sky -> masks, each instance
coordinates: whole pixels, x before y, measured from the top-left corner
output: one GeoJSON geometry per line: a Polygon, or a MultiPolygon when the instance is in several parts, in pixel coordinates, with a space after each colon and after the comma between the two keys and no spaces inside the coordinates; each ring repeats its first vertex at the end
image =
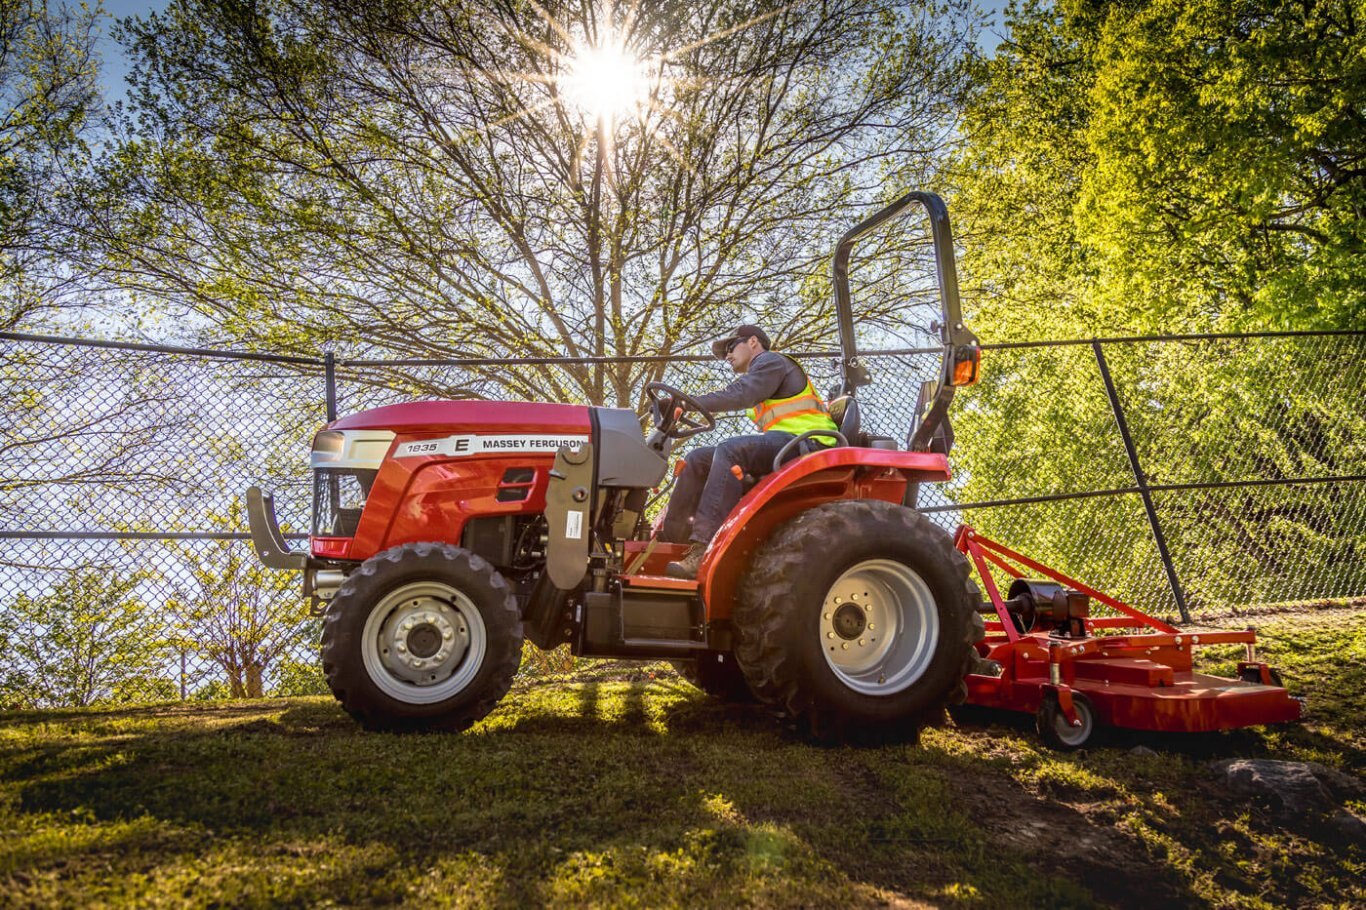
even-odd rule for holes
{"type": "MultiPolygon", "coordinates": [[[[103,76],[109,100],[116,100],[124,96],[125,81],[129,68],[129,63],[118,44],[107,36],[112,20],[132,15],[143,15],[164,9],[169,0],[105,0],[105,9],[111,18],[105,20],[105,36],[101,42],[101,53],[104,65],[103,76]]],[[[1001,14],[1008,0],[978,0],[978,6],[990,14],[990,22],[979,37],[978,43],[984,53],[992,54],[1002,38],[1001,14]]]]}

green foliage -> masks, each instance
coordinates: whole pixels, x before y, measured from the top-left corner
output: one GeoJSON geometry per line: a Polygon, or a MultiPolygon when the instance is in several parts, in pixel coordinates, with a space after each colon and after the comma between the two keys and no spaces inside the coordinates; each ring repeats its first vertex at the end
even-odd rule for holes
{"type": "Polygon", "coordinates": [[[331,694],[322,671],[320,660],[304,661],[289,659],[281,659],[276,661],[271,670],[271,675],[274,681],[270,694],[277,697],[318,696],[331,694]]]}
{"type": "Polygon", "coordinates": [[[0,162],[0,329],[11,329],[37,312],[62,305],[75,287],[62,265],[71,243],[71,227],[80,221],[67,206],[69,178],[89,159],[84,137],[99,105],[95,29],[102,12],[100,6],[41,0],[6,0],[0,4],[0,162]]]}
{"type": "Polygon", "coordinates": [[[0,704],[9,707],[62,707],[145,699],[135,684],[147,678],[154,678],[170,653],[166,632],[135,591],[144,580],[140,575],[119,576],[100,569],[84,569],[67,574],[46,594],[20,593],[0,611],[0,651],[4,651],[8,668],[0,684],[0,704]]]}
{"type": "MultiPolygon", "coordinates": [[[[987,342],[1270,328],[1360,328],[1366,325],[1365,169],[1366,44],[1359,7],[1348,0],[1309,4],[1264,0],[1065,0],[1056,4],[1024,0],[1008,10],[1010,33],[993,58],[979,62],[963,121],[965,147],[955,162],[953,212],[962,230],[964,284],[970,323],[987,342]]],[[[1105,350],[1145,476],[1154,484],[1262,480],[1361,474],[1362,452],[1360,344],[1297,339],[1224,345],[1106,345],[1105,350]]],[[[984,380],[957,403],[959,502],[1133,487],[1136,483],[1090,349],[1080,346],[1048,352],[988,352],[984,380]]],[[[1360,510],[1352,497],[1291,490],[1160,494],[1156,507],[1195,607],[1292,598],[1307,565],[1357,565],[1362,546],[1360,510]]],[[[1165,588],[1138,497],[973,514],[981,530],[1025,552],[1143,603],[1165,588]]],[[[1346,568],[1338,593],[1353,593],[1359,574],[1346,568]]]]}
{"type": "Polygon", "coordinates": [[[964,267],[983,336],[999,340],[1219,328],[1359,328],[1366,324],[1366,169],[1366,136],[1361,113],[1366,97],[1366,43],[1359,6],[1351,0],[1304,4],[1281,0],[1069,0],[1056,4],[1025,0],[1007,12],[1010,34],[993,59],[979,63],[975,91],[963,115],[967,145],[956,166],[956,214],[967,230],[964,267]]]}
{"type": "MultiPolygon", "coordinates": [[[[223,671],[229,697],[263,698],[273,663],[300,640],[316,640],[320,632],[320,620],[311,616],[294,574],[266,569],[251,550],[237,541],[217,539],[200,548],[169,540],[166,545],[178,559],[180,573],[175,578],[188,577],[190,584],[180,584],[168,577],[174,593],[166,602],[166,611],[172,618],[178,647],[203,654],[223,671]]],[[[234,496],[226,512],[209,518],[224,527],[239,528],[243,520],[241,500],[234,496]]],[[[295,694],[312,694],[316,689],[296,675],[293,683],[304,687],[295,694]]]]}
{"type": "Polygon", "coordinates": [[[1095,155],[1095,167],[1085,179],[1077,220],[1098,253],[1102,302],[1138,301],[1162,323],[1286,329],[1366,327],[1366,27],[1358,0],[1303,3],[1287,0],[1158,0],[1104,5],[1093,15],[1084,3],[1075,19],[1095,68],[1087,142],[1095,155]]]}

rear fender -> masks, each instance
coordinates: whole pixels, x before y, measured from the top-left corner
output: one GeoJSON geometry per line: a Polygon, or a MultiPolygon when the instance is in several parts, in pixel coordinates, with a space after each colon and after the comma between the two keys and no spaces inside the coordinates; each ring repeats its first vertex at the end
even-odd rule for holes
{"type": "Polygon", "coordinates": [[[778,526],[800,513],[821,504],[837,499],[877,499],[901,504],[908,483],[944,481],[951,477],[946,457],[942,454],[893,451],[851,447],[840,447],[813,453],[787,463],[778,471],[762,479],[736,506],[710,545],[699,571],[700,589],[710,622],[730,618],[740,582],[754,553],[778,526]]]}

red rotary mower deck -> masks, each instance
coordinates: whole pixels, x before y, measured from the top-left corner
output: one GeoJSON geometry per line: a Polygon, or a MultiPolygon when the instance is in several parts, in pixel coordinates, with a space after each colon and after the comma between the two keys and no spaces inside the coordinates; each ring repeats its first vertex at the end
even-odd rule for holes
{"type": "Polygon", "coordinates": [[[996,616],[986,622],[987,636],[977,647],[982,656],[1000,665],[1000,676],[972,674],[967,677],[969,704],[1037,714],[1041,737],[1060,748],[1080,748],[1098,726],[1169,732],[1204,732],[1299,720],[1302,707],[1281,684],[1276,672],[1255,658],[1255,630],[1196,633],[1184,632],[988,539],[964,525],[957,534],[954,545],[973,562],[996,616]],[[1192,671],[1192,651],[1197,646],[1244,643],[1247,659],[1238,663],[1239,679],[1231,680],[1192,671]],[[990,570],[993,565],[1013,579],[1007,598],[1003,598],[990,570]],[[1119,615],[1090,619],[1088,601],[1102,604],[1119,615]],[[1052,593],[1054,603],[1034,604],[1040,593],[1052,593]],[[1026,581],[1027,577],[1050,579],[1048,583],[1026,581]]]}

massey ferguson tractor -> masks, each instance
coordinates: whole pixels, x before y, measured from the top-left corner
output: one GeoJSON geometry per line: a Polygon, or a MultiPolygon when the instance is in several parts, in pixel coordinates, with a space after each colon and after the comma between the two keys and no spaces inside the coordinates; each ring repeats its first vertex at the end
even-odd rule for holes
{"type": "Polygon", "coordinates": [[[646,387],[654,431],[644,439],[636,413],[626,409],[520,402],[428,401],[378,408],[332,422],[313,441],[314,502],[309,552],[292,552],[278,529],[272,498],[254,487],[247,492],[252,538],[266,566],[302,571],[304,594],[326,611],[321,652],[328,685],[347,712],[375,730],[462,730],[488,714],[511,686],[525,639],[546,650],[568,642],[575,655],[673,661],[699,688],[725,699],[755,698],[817,739],[913,732],[927,715],[954,701],[1035,714],[1040,735],[1058,749],[1082,748],[1099,725],[1193,733],[1296,720],[1301,708],[1256,654],[1253,630],[1187,634],[962,526],[953,538],[914,509],[919,484],[949,479],[947,411],[956,388],[977,381],[981,349],[961,317],[950,227],[944,203],[934,194],[912,192],[851,229],[835,247],[834,279],[841,346],[841,384],[830,408],[839,429],[797,435],[747,491],[709,545],[696,580],[667,578],[664,567],[686,547],[653,539],[645,515],[649,492],[664,480],[676,444],[714,427],[715,419],[684,391],[657,382],[646,387]],[[929,213],[941,301],[943,357],[938,381],[923,386],[905,444],[861,430],[858,391],[871,381],[855,346],[847,266],[854,241],[918,202],[929,213]],[[1245,646],[1236,681],[1194,671],[1192,649],[1214,644],[1245,646]],[[984,601],[969,574],[969,558],[988,594],[984,601]],[[1003,596],[992,567],[1012,580],[1003,596]],[[815,434],[834,445],[803,446],[815,434]]]}
{"type": "Polygon", "coordinates": [[[952,537],[912,508],[919,483],[948,480],[946,415],[956,387],[976,381],[980,354],[976,337],[962,324],[949,219],[940,197],[913,191],[848,231],[837,245],[833,262],[843,374],[834,409],[840,431],[814,447],[798,436],[748,491],[711,542],[696,580],[668,578],[664,570],[686,547],[653,539],[645,513],[648,495],[668,474],[671,452],[680,441],[714,428],[714,419],[687,392],[656,382],[646,387],[654,431],[645,439],[637,413],[627,409],[543,403],[436,400],[381,407],[330,422],[313,440],[314,504],[308,553],[291,551],[278,528],[272,497],[254,486],[248,492],[250,527],[257,553],[268,567],[302,571],[304,594],[325,610],[322,649],[325,677],[337,700],[366,728],[378,730],[463,730],[489,713],[510,688],[526,639],[546,650],[567,642],[577,656],[674,660],[697,686],[720,697],[755,698],[817,738],[841,737],[862,730],[905,731],[967,691],[963,681],[984,635],[979,592],[952,537]],[[855,240],[917,203],[929,212],[942,310],[943,363],[938,382],[922,391],[922,407],[904,443],[862,431],[857,391],[871,382],[856,349],[847,265],[855,240]]]}

